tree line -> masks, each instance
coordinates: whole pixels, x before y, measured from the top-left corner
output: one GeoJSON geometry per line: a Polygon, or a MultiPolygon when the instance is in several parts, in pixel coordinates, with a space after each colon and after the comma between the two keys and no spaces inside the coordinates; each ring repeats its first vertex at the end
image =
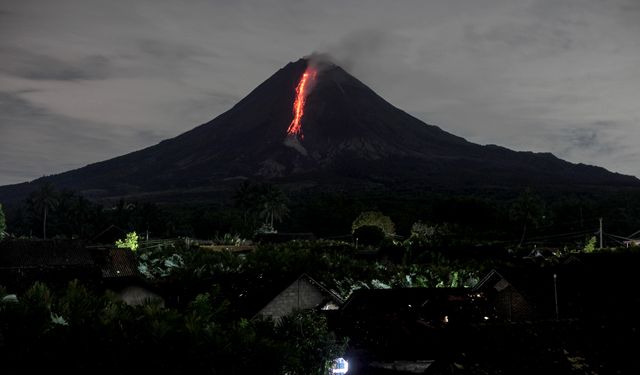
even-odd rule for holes
{"type": "Polygon", "coordinates": [[[406,238],[410,235],[412,226],[418,222],[431,226],[446,227],[449,234],[472,242],[495,241],[510,241],[516,245],[526,244],[530,239],[542,236],[590,230],[595,228],[598,217],[604,217],[609,232],[625,236],[640,229],[640,193],[633,191],[601,192],[596,193],[582,192],[535,191],[531,189],[470,193],[427,191],[390,192],[386,191],[372,191],[355,193],[316,191],[286,192],[274,185],[246,181],[238,186],[230,198],[217,203],[169,204],[130,201],[100,202],[92,201],[73,191],[56,189],[50,185],[44,185],[28,197],[19,208],[7,213],[5,232],[18,236],[45,238],[55,237],[92,239],[111,224],[127,232],[135,230],[142,237],[151,236],[155,238],[192,237],[209,239],[229,233],[251,238],[256,232],[311,232],[321,237],[328,237],[351,234],[354,220],[366,212],[380,212],[390,218],[395,228],[395,234],[406,238]]]}

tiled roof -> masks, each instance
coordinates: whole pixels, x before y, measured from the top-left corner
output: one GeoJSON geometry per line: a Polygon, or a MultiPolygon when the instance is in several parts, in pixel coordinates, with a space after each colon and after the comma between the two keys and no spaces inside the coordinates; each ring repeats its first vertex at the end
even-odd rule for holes
{"type": "Polygon", "coordinates": [[[324,285],[317,281],[307,274],[303,273],[298,279],[305,279],[318,288],[318,290],[333,301],[339,305],[341,305],[345,302],[338,294],[324,286],[324,285]]]}
{"type": "Polygon", "coordinates": [[[137,260],[131,250],[123,248],[113,248],[111,249],[103,250],[104,252],[99,262],[103,277],[107,278],[134,277],[139,276],[137,260]]]}
{"type": "Polygon", "coordinates": [[[278,285],[273,285],[273,288],[268,288],[274,292],[272,294],[264,293],[257,297],[255,303],[256,307],[263,306],[259,310],[256,308],[258,314],[270,303],[293,285],[303,280],[312,286],[321,294],[326,297],[325,304],[328,302],[333,302],[336,306],[340,306],[345,302],[342,298],[319,282],[314,279],[306,273],[304,273],[291,282],[290,280],[286,284],[278,285]],[[271,294],[271,298],[267,297],[271,294]]]}
{"type": "Polygon", "coordinates": [[[0,268],[58,267],[81,266],[93,266],[94,262],[89,251],[88,251],[81,242],[73,241],[41,240],[16,240],[12,241],[4,241],[0,242],[0,268]]]}

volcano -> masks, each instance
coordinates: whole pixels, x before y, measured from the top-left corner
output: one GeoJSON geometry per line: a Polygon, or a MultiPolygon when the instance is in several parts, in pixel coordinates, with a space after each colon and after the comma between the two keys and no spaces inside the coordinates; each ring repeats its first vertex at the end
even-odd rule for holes
{"type": "Polygon", "coordinates": [[[379,187],[392,188],[399,185],[451,188],[469,188],[538,186],[571,188],[640,186],[638,178],[610,172],[602,168],[564,161],[549,153],[518,152],[494,145],[478,145],[421,121],[390,104],[357,79],[338,66],[327,62],[315,64],[311,59],[301,59],[283,67],[229,110],[211,121],[178,136],[142,150],[67,172],[38,179],[31,182],[0,188],[0,201],[13,201],[46,181],[60,188],[70,188],[95,198],[150,196],[196,194],[227,189],[236,181],[245,179],[264,180],[290,187],[357,189],[364,187],[379,187]]]}

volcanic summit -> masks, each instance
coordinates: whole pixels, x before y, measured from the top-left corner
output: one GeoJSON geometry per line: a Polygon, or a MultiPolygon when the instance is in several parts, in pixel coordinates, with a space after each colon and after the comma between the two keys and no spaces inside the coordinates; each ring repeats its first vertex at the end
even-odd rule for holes
{"type": "Polygon", "coordinates": [[[364,186],[392,186],[399,183],[450,188],[470,187],[565,186],[640,186],[638,178],[610,172],[603,168],[566,162],[548,153],[518,152],[494,145],[483,146],[472,143],[426,123],[393,106],[360,81],[335,64],[307,59],[301,59],[283,67],[229,110],[212,120],[178,136],[142,150],[60,174],[44,177],[30,182],[0,188],[0,201],[12,201],[48,181],[61,188],[70,188],[98,198],[169,192],[174,195],[187,192],[224,189],[232,181],[243,179],[265,180],[290,186],[339,186],[346,189],[364,186]]]}

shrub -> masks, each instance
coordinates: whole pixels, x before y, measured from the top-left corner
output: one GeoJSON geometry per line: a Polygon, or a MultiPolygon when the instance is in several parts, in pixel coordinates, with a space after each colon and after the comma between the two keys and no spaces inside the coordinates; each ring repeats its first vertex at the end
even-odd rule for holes
{"type": "Polygon", "coordinates": [[[379,226],[369,225],[361,226],[354,230],[353,235],[359,244],[366,246],[378,246],[382,241],[385,237],[385,233],[383,231],[379,226]]]}
{"type": "Polygon", "coordinates": [[[136,232],[135,231],[133,232],[127,233],[126,238],[123,240],[117,240],[115,244],[117,248],[128,248],[132,250],[132,251],[136,251],[138,248],[138,236],[136,232]]]}
{"type": "Polygon", "coordinates": [[[363,226],[375,226],[380,228],[383,232],[385,236],[390,236],[395,234],[395,225],[389,217],[384,215],[378,211],[367,211],[361,213],[354,221],[352,224],[352,234],[359,228],[363,226]]]}

